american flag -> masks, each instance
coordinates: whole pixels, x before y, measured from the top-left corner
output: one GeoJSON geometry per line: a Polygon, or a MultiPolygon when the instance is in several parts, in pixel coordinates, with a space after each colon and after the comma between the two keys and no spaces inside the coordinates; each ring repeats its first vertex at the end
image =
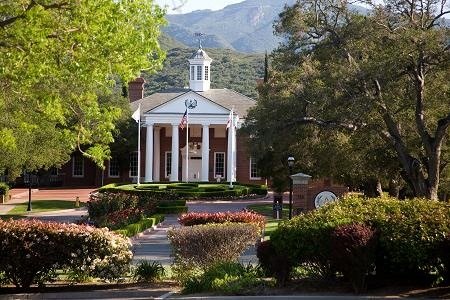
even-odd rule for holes
{"type": "Polygon", "coordinates": [[[186,125],[188,120],[187,119],[187,108],[180,122],[179,127],[179,128],[184,129],[186,125]]]}

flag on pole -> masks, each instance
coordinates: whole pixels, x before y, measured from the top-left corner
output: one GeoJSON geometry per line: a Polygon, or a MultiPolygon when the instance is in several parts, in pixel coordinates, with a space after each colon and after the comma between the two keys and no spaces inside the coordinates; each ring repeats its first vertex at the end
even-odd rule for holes
{"type": "Polygon", "coordinates": [[[132,114],[132,118],[137,122],[141,121],[140,120],[140,103],[136,111],[132,114]]]}
{"type": "Polygon", "coordinates": [[[227,129],[230,128],[232,122],[233,114],[233,110],[230,110],[230,112],[227,123],[226,127],[227,129]]]}
{"type": "Polygon", "coordinates": [[[187,108],[180,122],[179,127],[179,128],[184,129],[186,125],[188,120],[187,119],[187,108]]]}

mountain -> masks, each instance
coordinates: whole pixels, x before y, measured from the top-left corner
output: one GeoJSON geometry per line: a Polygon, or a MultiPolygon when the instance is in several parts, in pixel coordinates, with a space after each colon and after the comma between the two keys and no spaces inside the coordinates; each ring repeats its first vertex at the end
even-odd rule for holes
{"type": "Polygon", "coordinates": [[[271,50],[276,47],[280,40],[273,35],[273,25],[279,14],[283,9],[285,4],[292,5],[296,0],[249,0],[239,3],[230,5],[218,11],[204,10],[199,10],[185,14],[166,15],[169,25],[163,30],[170,36],[180,42],[190,47],[195,47],[199,44],[193,36],[195,32],[200,32],[205,34],[202,40],[202,46],[210,48],[224,48],[249,53],[263,53],[271,50]]]}
{"type": "MultiPolygon", "coordinates": [[[[256,80],[264,76],[264,55],[260,54],[250,54],[240,53],[227,49],[204,49],[213,60],[211,64],[211,88],[226,88],[234,90],[252,98],[256,98],[256,80]]],[[[144,88],[145,96],[164,89],[186,87],[189,85],[188,58],[197,50],[193,48],[167,48],[175,42],[167,37],[162,37],[163,42],[160,44],[166,49],[168,49],[163,67],[163,69],[155,74],[151,74],[143,73],[142,75],[146,81],[144,88]]]]}

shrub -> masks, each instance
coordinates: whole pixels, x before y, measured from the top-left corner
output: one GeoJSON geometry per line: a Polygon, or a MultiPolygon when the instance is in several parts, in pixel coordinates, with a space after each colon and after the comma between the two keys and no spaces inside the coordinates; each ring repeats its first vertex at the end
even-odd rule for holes
{"type": "Polygon", "coordinates": [[[97,225],[109,227],[111,229],[116,229],[128,224],[137,222],[143,218],[143,212],[138,208],[128,208],[107,214],[104,218],[104,222],[97,225]]]}
{"type": "Polygon", "coordinates": [[[205,269],[219,262],[233,261],[238,259],[245,249],[254,244],[259,236],[259,229],[255,224],[237,223],[225,223],[223,224],[214,224],[200,225],[189,227],[183,227],[169,230],[168,235],[172,248],[175,264],[191,268],[199,267],[205,269]]]}
{"type": "Polygon", "coordinates": [[[0,195],[6,195],[8,193],[9,189],[9,185],[5,183],[1,182],[0,183],[0,195]]]}
{"type": "Polygon", "coordinates": [[[183,293],[217,292],[224,294],[242,294],[246,290],[263,285],[258,269],[250,265],[246,266],[236,262],[221,262],[210,267],[203,273],[199,275],[186,278],[186,279],[183,283],[183,293]]]}
{"type": "Polygon", "coordinates": [[[164,220],[164,215],[156,214],[151,217],[147,218],[143,218],[143,219],[135,223],[129,224],[121,228],[114,231],[127,237],[131,237],[143,231],[156,225],[164,220]]]}
{"type": "Polygon", "coordinates": [[[252,223],[257,225],[261,230],[264,229],[265,223],[265,217],[255,212],[246,210],[239,212],[220,212],[216,213],[194,212],[189,213],[181,215],[178,221],[181,225],[189,226],[212,223],[223,223],[227,222],[238,223],[252,223]]]}
{"type": "Polygon", "coordinates": [[[186,206],[161,206],[163,207],[158,206],[156,210],[157,213],[162,214],[176,214],[185,213],[188,211],[188,207],[186,206]]]}
{"type": "Polygon", "coordinates": [[[104,192],[102,193],[96,193],[90,195],[90,199],[87,204],[88,213],[90,218],[99,225],[104,223],[107,215],[109,214],[116,213],[125,209],[131,209],[136,208],[138,203],[138,199],[136,196],[130,195],[123,193],[116,193],[104,192]]]}
{"type": "Polygon", "coordinates": [[[287,256],[283,254],[277,253],[275,248],[272,243],[270,239],[262,242],[258,244],[256,251],[260,266],[263,270],[267,276],[273,276],[277,281],[277,285],[283,286],[290,277],[293,267],[292,263],[288,260],[287,256]]]}
{"type": "Polygon", "coordinates": [[[305,263],[316,266],[319,273],[323,275],[329,275],[334,273],[330,255],[331,251],[331,233],[337,226],[354,223],[368,224],[379,232],[379,239],[376,264],[377,276],[394,275],[399,278],[416,274],[428,274],[432,271],[437,270],[440,263],[435,254],[438,246],[445,238],[450,229],[450,206],[446,203],[418,199],[403,201],[395,199],[363,199],[356,197],[347,197],[312,212],[295,217],[291,221],[280,223],[278,229],[271,234],[271,239],[278,253],[288,256],[289,260],[296,266],[305,263]]]}
{"type": "Polygon", "coordinates": [[[137,282],[154,282],[162,278],[165,274],[165,270],[163,266],[158,262],[154,261],[153,262],[145,261],[141,261],[137,266],[134,271],[133,274],[133,279],[137,282]]]}
{"type": "Polygon", "coordinates": [[[6,280],[21,288],[27,288],[34,283],[41,285],[56,278],[56,269],[69,271],[74,274],[89,276],[110,280],[119,279],[128,269],[132,257],[129,240],[104,229],[97,229],[89,226],[57,223],[23,219],[19,220],[0,221],[0,273],[3,272],[6,280]]]}
{"type": "Polygon", "coordinates": [[[350,224],[337,227],[332,233],[331,237],[332,255],[333,263],[339,271],[341,271],[347,279],[349,279],[352,284],[354,290],[357,294],[366,290],[366,277],[369,271],[370,267],[373,267],[375,260],[376,234],[375,230],[368,226],[360,224],[350,224]]]}

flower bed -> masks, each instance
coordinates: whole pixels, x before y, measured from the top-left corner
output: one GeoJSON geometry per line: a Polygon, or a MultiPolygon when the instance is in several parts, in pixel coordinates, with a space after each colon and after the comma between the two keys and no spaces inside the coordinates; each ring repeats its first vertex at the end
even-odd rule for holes
{"type": "Polygon", "coordinates": [[[189,226],[212,223],[223,223],[227,222],[238,223],[252,223],[257,225],[261,230],[264,229],[265,224],[266,220],[265,217],[255,212],[245,210],[247,211],[233,212],[222,212],[214,213],[198,212],[194,212],[188,213],[181,215],[178,221],[181,225],[189,226]]]}
{"type": "Polygon", "coordinates": [[[132,255],[129,240],[104,228],[100,229],[84,225],[65,224],[50,222],[43,222],[35,220],[24,219],[16,220],[0,221],[0,270],[6,282],[11,283],[18,287],[27,288],[32,284],[43,285],[56,279],[56,270],[61,270],[75,274],[110,280],[115,280],[119,278],[128,270],[132,255]]]}

